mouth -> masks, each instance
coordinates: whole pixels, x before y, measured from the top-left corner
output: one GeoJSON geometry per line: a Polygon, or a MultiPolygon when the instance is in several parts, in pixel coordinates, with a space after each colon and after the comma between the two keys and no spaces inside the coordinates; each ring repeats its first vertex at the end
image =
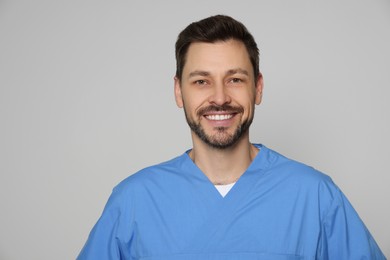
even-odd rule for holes
{"type": "Polygon", "coordinates": [[[225,105],[221,106],[209,106],[204,108],[199,111],[198,112],[198,116],[202,116],[208,120],[213,121],[222,121],[231,119],[237,115],[238,114],[243,113],[243,108],[238,106],[236,107],[228,105],[225,105]]]}
{"type": "Polygon", "coordinates": [[[205,118],[212,121],[219,121],[228,120],[232,118],[233,116],[234,118],[235,113],[231,114],[210,114],[204,115],[205,118]]]}

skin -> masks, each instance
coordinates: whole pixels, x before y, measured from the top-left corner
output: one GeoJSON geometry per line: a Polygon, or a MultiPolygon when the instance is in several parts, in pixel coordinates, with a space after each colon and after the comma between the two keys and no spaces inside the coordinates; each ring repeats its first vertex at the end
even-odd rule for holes
{"type": "Polygon", "coordinates": [[[191,129],[193,148],[188,155],[209,179],[213,184],[226,184],[236,182],[249,166],[258,151],[249,141],[249,129],[241,133],[240,137],[232,143],[232,137],[245,122],[251,122],[254,115],[255,106],[261,103],[263,84],[263,79],[260,72],[258,79],[254,79],[253,68],[244,44],[236,40],[230,40],[211,43],[205,43],[201,42],[193,43],[189,47],[181,79],[175,78],[174,90],[176,103],[179,108],[184,108],[187,121],[198,125],[209,139],[216,144],[229,144],[216,147],[204,141],[191,129]],[[221,112],[211,108],[222,108],[227,106],[234,109],[223,108],[221,112]]]}

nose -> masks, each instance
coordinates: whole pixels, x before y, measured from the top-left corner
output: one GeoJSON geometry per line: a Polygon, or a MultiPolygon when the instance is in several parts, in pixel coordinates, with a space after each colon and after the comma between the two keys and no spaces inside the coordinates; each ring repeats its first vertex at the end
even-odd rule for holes
{"type": "Polygon", "coordinates": [[[225,104],[227,104],[231,102],[231,98],[225,86],[221,83],[222,84],[215,84],[212,89],[212,92],[209,98],[209,102],[214,104],[217,105],[221,106],[225,104]]]}

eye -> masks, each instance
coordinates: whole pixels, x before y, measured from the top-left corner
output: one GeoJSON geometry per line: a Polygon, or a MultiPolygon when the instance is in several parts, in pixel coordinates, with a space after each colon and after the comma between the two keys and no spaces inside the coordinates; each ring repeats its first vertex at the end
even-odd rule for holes
{"type": "Polygon", "coordinates": [[[194,81],[194,84],[199,85],[205,85],[208,83],[204,80],[201,79],[199,80],[194,81]]]}
{"type": "Polygon", "coordinates": [[[230,82],[235,83],[241,83],[244,81],[240,78],[232,78],[230,81],[230,82]]]}

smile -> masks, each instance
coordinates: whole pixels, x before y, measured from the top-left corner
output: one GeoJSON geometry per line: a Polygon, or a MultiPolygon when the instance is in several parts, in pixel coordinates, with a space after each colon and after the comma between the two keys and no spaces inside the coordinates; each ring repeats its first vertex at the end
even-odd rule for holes
{"type": "Polygon", "coordinates": [[[215,115],[207,115],[205,116],[208,120],[217,121],[227,120],[233,117],[233,114],[219,114],[215,115]]]}

